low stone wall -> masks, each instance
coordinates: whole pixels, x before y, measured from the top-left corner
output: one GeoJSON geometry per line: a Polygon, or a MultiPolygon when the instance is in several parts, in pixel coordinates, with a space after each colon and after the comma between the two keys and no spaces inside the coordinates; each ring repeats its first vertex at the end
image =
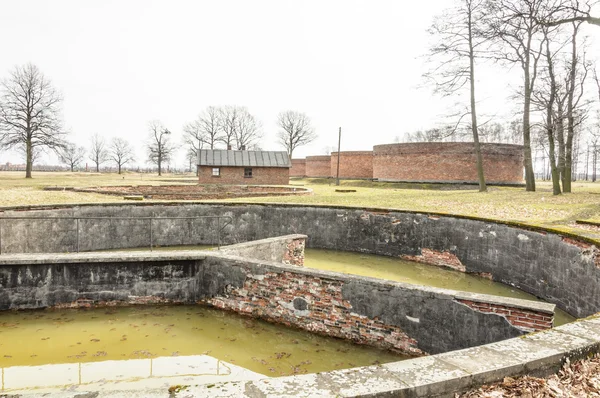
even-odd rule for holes
{"type": "MultiPolygon", "coordinates": [[[[24,211],[5,211],[0,215],[61,216],[101,216],[118,218],[100,222],[87,221],[80,223],[80,250],[91,250],[147,246],[151,235],[148,220],[118,220],[119,217],[132,217],[231,216],[235,221],[221,233],[224,245],[296,233],[309,235],[308,247],[360,252],[414,259],[488,277],[496,281],[511,285],[553,303],[574,316],[585,317],[600,311],[600,267],[600,253],[593,243],[563,236],[559,233],[526,229],[521,227],[488,221],[440,215],[373,209],[267,204],[135,204],[122,205],[57,206],[52,208],[24,211]]],[[[73,251],[76,246],[76,223],[71,220],[54,221],[42,220],[0,220],[1,245],[3,253],[56,251],[60,252],[73,251]]],[[[216,244],[216,220],[191,220],[163,219],[153,224],[153,238],[156,245],[177,245],[216,244]]]]}

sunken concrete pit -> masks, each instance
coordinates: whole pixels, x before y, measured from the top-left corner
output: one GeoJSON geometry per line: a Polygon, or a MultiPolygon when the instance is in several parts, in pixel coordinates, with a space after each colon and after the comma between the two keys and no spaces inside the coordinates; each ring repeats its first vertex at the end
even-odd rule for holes
{"type": "MultiPolygon", "coordinates": [[[[600,319],[595,317],[531,334],[523,333],[548,328],[554,305],[417,286],[317,270],[301,268],[305,236],[306,246],[396,256],[480,274],[514,286],[542,298],[576,316],[585,317],[600,311],[598,251],[593,243],[547,231],[538,231],[487,221],[428,214],[378,210],[287,205],[194,204],[94,205],[4,210],[0,217],[63,217],[55,220],[0,219],[0,305],[3,309],[85,304],[91,302],[163,300],[167,302],[199,302],[318,332],[417,355],[436,354],[402,362],[332,372],[190,388],[185,393],[200,396],[386,396],[448,396],[480,384],[524,373],[542,375],[558,370],[566,358],[575,359],[600,350],[600,319]],[[222,229],[220,237],[223,244],[237,244],[212,252],[181,252],[30,254],[45,252],[73,252],[78,244],[81,251],[101,249],[146,246],[149,236],[159,245],[215,244],[217,222],[222,229]],[[185,217],[219,216],[223,219],[199,218],[195,223],[185,217]]],[[[147,396],[163,396],[158,392],[148,392],[147,396]]]]}

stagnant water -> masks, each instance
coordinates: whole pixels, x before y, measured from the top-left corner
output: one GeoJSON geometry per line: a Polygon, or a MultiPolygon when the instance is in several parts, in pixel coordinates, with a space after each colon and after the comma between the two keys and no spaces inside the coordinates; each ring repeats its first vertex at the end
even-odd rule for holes
{"type": "MultiPolygon", "coordinates": [[[[4,312],[0,313],[0,369],[2,377],[0,393],[35,388],[37,392],[64,386],[69,388],[104,389],[154,387],[167,387],[171,385],[248,379],[324,371],[396,361],[406,358],[396,354],[317,335],[201,306],[146,306],[4,312]]],[[[409,283],[534,300],[538,299],[517,289],[479,277],[437,267],[383,256],[325,250],[307,249],[305,263],[307,267],[381,278],[409,283]]],[[[575,319],[557,308],[555,326],[575,319]]],[[[187,246],[156,249],[163,250],[208,248],[187,246]]]]}
{"type": "MultiPolygon", "coordinates": [[[[0,313],[0,367],[4,376],[2,389],[23,385],[23,380],[13,380],[21,373],[35,385],[35,368],[29,368],[29,373],[12,371],[23,366],[133,360],[158,358],[164,363],[163,357],[183,357],[203,355],[227,362],[222,367],[231,364],[268,376],[276,376],[318,372],[397,361],[407,357],[370,347],[353,344],[344,340],[326,337],[198,305],[175,306],[142,306],[83,309],[40,310],[0,313]]],[[[206,369],[198,368],[198,375],[206,374],[206,369]]],[[[146,373],[151,372],[152,363],[148,363],[146,373]]],[[[193,369],[187,374],[194,375],[193,369]]]]}
{"type": "MultiPolygon", "coordinates": [[[[538,301],[543,301],[523,291],[501,283],[496,282],[474,275],[430,265],[413,262],[385,256],[318,249],[305,249],[305,266],[318,269],[379,278],[402,282],[463,291],[538,301]]],[[[554,325],[558,326],[575,320],[576,318],[556,307],[554,325]]]]}

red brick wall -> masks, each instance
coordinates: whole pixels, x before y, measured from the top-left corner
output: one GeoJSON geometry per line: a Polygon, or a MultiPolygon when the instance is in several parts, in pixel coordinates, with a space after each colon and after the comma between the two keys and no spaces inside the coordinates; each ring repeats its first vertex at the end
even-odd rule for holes
{"type": "Polygon", "coordinates": [[[259,167],[252,167],[252,178],[244,178],[244,167],[220,167],[220,177],[212,177],[212,171],[213,167],[209,166],[199,167],[199,184],[246,184],[251,185],[260,184],[289,185],[289,168],[259,167]]]}
{"type": "Polygon", "coordinates": [[[324,335],[347,339],[362,344],[367,344],[398,351],[410,355],[423,355],[422,351],[417,348],[417,341],[411,338],[398,327],[386,324],[376,318],[372,319],[353,312],[351,303],[343,298],[342,289],[344,282],[291,272],[267,272],[255,277],[248,271],[243,287],[231,289],[227,295],[208,299],[207,303],[216,307],[258,317],[274,322],[296,327],[324,335]],[[295,309],[294,301],[299,301],[307,308],[303,310],[295,309]],[[297,311],[303,312],[302,316],[298,316],[297,311]]]}
{"type": "Polygon", "coordinates": [[[331,177],[331,168],[330,166],[331,162],[331,156],[327,155],[320,156],[306,156],[306,177],[331,177]]]}
{"type": "MultiPolygon", "coordinates": [[[[340,173],[340,178],[373,178],[373,151],[346,151],[341,152],[339,169],[340,173]]],[[[338,152],[332,152],[330,166],[331,164],[331,176],[336,176],[337,172],[338,152]]]]}
{"type": "Polygon", "coordinates": [[[508,322],[517,327],[529,331],[536,331],[550,329],[553,325],[553,316],[554,315],[520,308],[501,305],[493,303],[472,301],[473,300],[456,300],[479,312],[486,313],[492,313],[500,315],[506,318],[508,322]]]}
{"type": "Polygon", "coordinates": [[[306,159],[292,159],[291,162],[290,177],[305,177],[306,175],[306,159]]]}
{"type": "MultiPolygon", "coordinates": [[[[378,145],[374,147],[373,176],[383,180],[411,181],[462,182],[477,182],[476,161],[473,148],[473,143],[406,143],[398,144],[378,145]]],[[[523,183],[523,146],[517,145],[484,143],[481,148],[484,162],[484,171],[487,183],[523,183]]]]}

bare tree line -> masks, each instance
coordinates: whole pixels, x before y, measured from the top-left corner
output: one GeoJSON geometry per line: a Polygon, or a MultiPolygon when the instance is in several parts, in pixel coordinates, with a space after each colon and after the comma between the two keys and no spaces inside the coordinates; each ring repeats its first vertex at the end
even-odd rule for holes
{"type": "Polygon", "coordinates": [[[590,15],[593,0],[456,0],[454,7],[435,20],[430,31],[438,41],[429,51],[433,67],[425,74],[426,78],[433,81],[436,92],[446,96],[469,91],[469,99],[456,114],[456,125],[409,134],[406,139],[443,140],[456,134],[457,130],[466,129],[470,131],[471,139],[475,144],[480,190],[486,191],[479,145],[480,126],[477,121],[475,71],[477,65],[484,62],[494,62],[502,65],[519,67],[522,73],[521,87],[516,96],[522,101],[521,142],[524,147],[524,159],[526,190],[535,191],[534,157],[532,152],[535,142],[544,142],[552,175],[554,193],[571,192],[576,132],[589,109],[590,101],[585,99],[587,77],[592,65],[585,57],[585,41],[580,40],[580,28],[583,23],[599,25],[599,19],[590,15]],[[545,135],[545,141],[535,136],[536,132],[545,135]],[[469,122],[465,122],[465,116],[469,116],[469,122]]]}
{"type": "MultiPolygon", "coordinates": [[[[260,141],[263,136],[262,125],[245,107],[235,106],[209,106],[202,111],[195,120],[186,124],[183,129],[184,133],[184,142],[188,149],[187,158],[191,165],[191,156],[201,149],[236,149],[257,150],[261,148],[260,141]]],[[[283,146],[291,157],[295,149],[314,141],[317,137],[310,118],[304,113],[291,110],[279,112],[277,119],[278,130],[277,137],[278,143],[283,146]]]]}

